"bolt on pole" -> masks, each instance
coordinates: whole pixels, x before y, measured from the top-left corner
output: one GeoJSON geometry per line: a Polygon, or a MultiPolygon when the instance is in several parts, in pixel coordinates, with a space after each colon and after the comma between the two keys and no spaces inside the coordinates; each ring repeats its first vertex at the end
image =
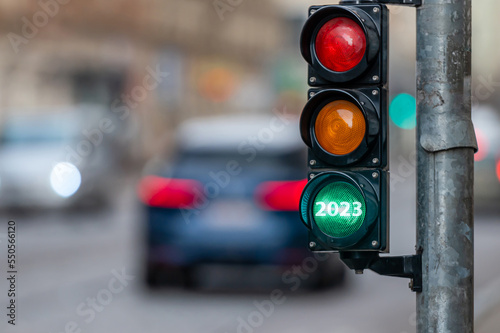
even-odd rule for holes
{"type": "Polygon", "coordinates": [[[439,332],[467,333],[473,332],[474,230],[473,209],[474,153],[477,147],[471,116],[471,0],[424,0],[422,6],[417,8],[417,172],[417,250],[422,253],[423,291],[417,294],[417,333],[439,332]]]}

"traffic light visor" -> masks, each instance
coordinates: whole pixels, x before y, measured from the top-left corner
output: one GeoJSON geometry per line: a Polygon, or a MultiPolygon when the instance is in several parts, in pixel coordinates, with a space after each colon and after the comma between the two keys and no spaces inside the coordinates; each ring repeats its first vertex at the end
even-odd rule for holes
{"type": "Polygon", "coordinates": [[[358,148],[366,134],[366,120],[362,111],[354,103],[344,100],[337,100],[330,103],[323,107],[316,118],[315,127],[315,132],[316,138],[320,146],[329,153],[336,155],[346,155],[351,153],[358,148]]]}
{"type": "Polygon", "coordinates": [[[318,59],[322,65],[331,70],[337,72],[346,72],[357,66],[362,60],[365,54],[367,46],[366,36],[362,27],[352,19],[345,17],[337,17],[330,20],[321,27],[317,34],[315,44],[315,49],[318,59]]]}
{"type": "Polygon", "coordinates": [[[329,184],[319,191],[314,200],[313,207],[313,217],[318,228],[327,235],[336,238],[342,238],[350,236],[357,232],[363,224],[366,213],[366,204],[362,194],[354,185],[342,181],[338,181],[329,184]]]}

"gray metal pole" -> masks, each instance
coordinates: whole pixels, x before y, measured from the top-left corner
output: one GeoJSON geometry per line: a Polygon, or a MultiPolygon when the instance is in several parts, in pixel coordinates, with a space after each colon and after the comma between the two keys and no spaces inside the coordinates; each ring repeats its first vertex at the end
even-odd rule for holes
{"type": "Polygon", "coordinates": [[[477,147],[471,117],[471,0],[424,0],[422,6],[417,9],[417,147],[418,154],[417,173],[417,250],[422,251],[423,269],[423,292],[417,295],[417,332],[468,333],[473,331],[473,243],[473,155],[477,147]]]}

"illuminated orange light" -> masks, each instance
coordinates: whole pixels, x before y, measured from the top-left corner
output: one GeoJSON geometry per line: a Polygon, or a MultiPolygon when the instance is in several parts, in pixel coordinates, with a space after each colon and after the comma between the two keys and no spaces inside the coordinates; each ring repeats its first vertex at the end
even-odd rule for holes
{"type": "Polygon", "coordinates": [[[316,138],[320,146],[328,152],[334,155],[346,155],[351,153],[357,149],[365,137],[366,129],[366,120],[361,110],[354,104],[345,100],[337,100],[326,105],[320,112],[316,120],[315,127],[316,138]]]}

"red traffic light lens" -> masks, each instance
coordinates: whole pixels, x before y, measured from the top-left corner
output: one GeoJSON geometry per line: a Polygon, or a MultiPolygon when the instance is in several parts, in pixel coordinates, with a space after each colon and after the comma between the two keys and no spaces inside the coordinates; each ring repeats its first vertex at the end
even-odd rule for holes
{"type": "Polygon", "coordinates": [[[315,48],[318,59],[325,67],[333,71],[340,72],[345,72],[350,70],[357,66],[362,60],[366,50],[366,36],[361,26],[352,19],[345,17],[338,17],[329,21],[323,25],[317,34],[315,48]]]}

